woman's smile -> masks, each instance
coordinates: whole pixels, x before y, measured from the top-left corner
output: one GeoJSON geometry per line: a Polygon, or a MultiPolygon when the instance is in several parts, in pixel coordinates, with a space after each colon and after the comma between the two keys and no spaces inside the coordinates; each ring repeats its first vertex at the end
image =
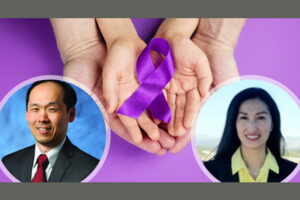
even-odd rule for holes
{"type": "Polygon", "coordinates": [[[260,100],[256,98],[257,99],[250,99],[243,102],[240,107],[239,110],[236,122],[236,127],[239,139],[240,139],[242,148],[265,148],[268,139],[272,128],[272,121],[268,106],[260,100]]]}

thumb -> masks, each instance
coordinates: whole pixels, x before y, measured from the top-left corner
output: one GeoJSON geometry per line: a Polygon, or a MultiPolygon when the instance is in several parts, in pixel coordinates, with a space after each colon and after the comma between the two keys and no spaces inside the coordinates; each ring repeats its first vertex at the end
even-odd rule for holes
{"type": "Polygon", "coordinates": [[[213,79],[211,69],[207,58],[204,54],[204,56],[199,56],[199,57],[195,66],[194,67],[195,72],[198,80],[198,89],[201,96],[202,97],[206,96],[209,92],[213,79]]]}
{"type": "Polygon", "coordinates": [[[118,86],[119,80],[118,82],[118,77],[117,73],[113,70],[113,63],[111,63],[109,58],[107,58],[107,61],[109,62],[105,62],[103,69],[102,77],[103,83],[102,88],[103,86],[103,96],[107,104],[106,109],[108,113],[112,113],[116,111],[118,104],[118,86]]]}

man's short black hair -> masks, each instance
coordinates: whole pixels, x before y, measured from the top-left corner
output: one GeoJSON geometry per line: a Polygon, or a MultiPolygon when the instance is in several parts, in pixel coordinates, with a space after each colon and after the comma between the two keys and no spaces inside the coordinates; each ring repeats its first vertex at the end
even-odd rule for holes
{"type": "Polygon", "coordinates": [[[28,89],[26,95],[26,112],[28,108],[29,97],[32,90],[32,89],[40,84],[48,82],[52,82],[57,84],[61,86],[63,88],[64,92],[63,102],[66,104],[67,108],[67,113],[71,107],[72,108],[76,104],[77,100],[77,96],[75,91],[72,87],[72,86],[65,82],[57,80],[52,80],[53,79],[49,80],[42,80],[34,82],[28,89]]]}

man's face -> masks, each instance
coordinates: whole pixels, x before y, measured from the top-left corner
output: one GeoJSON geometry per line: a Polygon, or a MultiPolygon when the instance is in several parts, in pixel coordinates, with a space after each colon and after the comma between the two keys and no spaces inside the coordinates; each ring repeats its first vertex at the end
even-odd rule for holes
{"type": "Polygon", "coordinates": [[[66,135],[68,126],[68,122],[72,122],[75,117],[75,108],[70,108],[67,113],[67,106],[63,101],[64,93],[64,89],[59,85],[53,82],[46,82],[40,84],[33,88],[30,94],[28,103],[28,107],[26,115],[26,119],[28,123],[30,129],[38,144],[48,147],[54,147],[60,144],[66,135]]]}

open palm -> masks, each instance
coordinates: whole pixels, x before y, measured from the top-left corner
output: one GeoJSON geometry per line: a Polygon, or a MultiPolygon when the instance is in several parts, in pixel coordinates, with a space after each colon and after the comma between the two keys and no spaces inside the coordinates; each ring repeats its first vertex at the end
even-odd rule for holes
{"type": "Polygon", "coordinates": [[[183,136],[192,126],[200,101],[201,97],[204,97],[208,93],[212,80],[210,68],[205,54],[188,38],[180,37],[182,38],[175,38],[169,41],[172,50],[175,63],[175,70],[174,75],[166,89],[168,98],[168,102],[171,108],[172,118],[168,126],[168,131],[171,135],[178,136],[183,136]]]}
{"type": "MultiPolygon", "coordinates": [[[[107,53],[105,43],[100,42],[75,54],[69,57],[69,60],[66,61],[64,69],[64,75],[73,79],[83,84],[94,93],[104,106],[107,107],[106,102],[104,99],[102,87],[102,72],[105,59],[106,59],[107,53]]],[[[112,130],[121,137],[127,141],[134,144],[140,148],[148,152],[157,154],[162,155],[166,152],[166,148],[170,148],[174,143],[174,138],[169,137],[167,133],[160,129],[160,134],[161,136],[158,142],[156,141],[152,141],[149,137],[144,137],[141,143],[137,144],[133,141],[129,133],[116,113],[108,113],[109,122],[112,130]]]]}

